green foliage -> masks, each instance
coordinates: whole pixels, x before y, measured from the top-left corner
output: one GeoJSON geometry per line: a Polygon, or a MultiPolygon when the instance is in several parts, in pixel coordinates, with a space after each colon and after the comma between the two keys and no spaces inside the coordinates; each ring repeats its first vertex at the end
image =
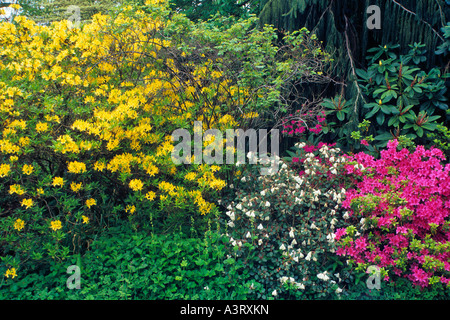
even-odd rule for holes
{"type": "Polygon", "coordinates": [[[436,131],[432,133],[429,133],[428,136],[432,141],[433,144],[438,148],[443,151],[446,157],[446,159],[450,159],[450,130],[445,126],[441,124],[437,124],[436,131]]]}
{"type": "Polygon", "coordinates": [[[206,1],[192,0],[171,0],[170,3],[172,8],[176,11],[184,14],[193,21],[206,20],[217,14],[221,16],[233,16],[239,18],[247,18],[252,14],[257,14],[259,11],[260,5],[258,0],[243,0],[238,1],[224,0],[215,1],[211,0],[206,1]]]}
{"type": "Polygon", "coordinates": [[[380,281],[380,289],[368,289],[366,282],[368,275],[363,273],[352,275],[353,281],[349,282],[348,290],[341,296],[341,300],[384,300],[388,301],[397,300],[448,300],[450,293],[450,289],[442,285],[434,287],[420,288],[420,286],[416,286],[406,279],[402,278],[396,278],[388,282],[380,281]],[[358,281],[355,279],[361,279],[358,281]]]}
{"type": "Polygon", "coordinates": [[[214,299],[248,299],[260,286],[255,280],[249,277],[249,272],[242,263],[226,255],[224,238],[214,231],[207,232],[203,238],[189,237],[176,231],[165,235],[150,235],[133,232],[128,227],[113,228],[95,240],[91,245],[90,250],[78,262],[76,256],[72,256],[63,262],[55,262],[45,267],[40,266],[29,270],[19,270],[18,275],[19,279],[2,279],[0,283],[0,299],[61,299],[106,300],[129,299],[187,299],[191,300],[214,299]],[[73,264],[80,266],[81,288],[69,290],[65,285],[69,276],[66,272],[67,267],[73,264]]]}
{"type": "Polygon", "coordinates": [[[364,104],[364,111],[362,116],[366,119],[375,119],[377,125],[369,131],[374,134],[377,147],[384,147],[390,139],[404,136],[418,143],[425,144],[429,142],[427,134],[435,130],[437,126],[437,121],[448,108],[446,94],[447,89],[441,71],[436,67],[427,72],[421,69],[421,65],[426,59],[424,45],[415,43],[407,54],[399,55],[393,51],[399,46],[381,46],[368,50],[372,55],[368,56],[369,66],[367,70],[357,69],[357,73],[360,78],[360,86],[366,96],[369,103],[364,104]]]}
{"type": "Polygon", "coordinates": [[[443,33],[444,38],[446,39],[444,43],[439,46],[435,52],[438,55],[442,55],[447,56],[450,52],[450,22],[447,22],[447,25],[441,28],[441,30],[443,33]]]}
{"type": "Polygon", "coordinates": [[[326,135],[326,139],[337,143],[340,147],[347,148],[349,143],[352,143],[348,138],[351,134],[353,127],[351,124],[351,117],[354,112],[354,103],[353,99],[347,100],[344,98],[343,94],[341,94],[331,98],[325,98],[321,105],[325,108],[326,121],[323,125],[322,130],[323,135],[326,135]]]}

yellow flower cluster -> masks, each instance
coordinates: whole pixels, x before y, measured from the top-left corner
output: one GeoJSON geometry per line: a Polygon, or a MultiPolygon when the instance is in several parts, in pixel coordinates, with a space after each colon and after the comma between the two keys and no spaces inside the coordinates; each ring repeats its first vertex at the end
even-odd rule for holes
{"type": "Polygon", "coordinates": [[[92,198],[90,198],[86,200],[86,205],[89,209],[90,208],[95,205],[96,205],[96,200],[92,198]]]}
{"type": "Polygon", "coordinates": [[[14,222],[14,229],[20,231],[24,228],[25,224],[24,220],[23,220],[19,218],[14,222]]]}
{"type": "Polygon", "coordinates": [[[72,173],[82,173],[86,172],[86,167],[85,163],[80,162],[76,161],[73,161],[68,163],[68,171],[72,173]]]}
{"type": "Polygon", "coordinates": [[[81,182],[79,183],[72,182],[70,186],[72,191],[74,192],[78,192],[82,187],[82,183],[81,182]]]}
{"type": "Polygon", "coordinates": [[[36,125],[36,131],[39,132],[44,132],[48,130],[48,123],[44,122],[38,122],[36,125]]]}
{"type": "Polygon", "coordinates": [[[50,229],[53,229],[51,230],[56,231],[62,228],[62,224],[60,220],[54,220],[56,221],[51,221],[50,225],[50,229]]]}
{"type": "Polygon", "coordinates": [[[27,210],[29,208],[33,205],[33,200],[30,198],[28,199],[23,199],[21,203],[21,206],[25,206],[27,210]]]}
{"type": "Polygon", "coordinates": [[[0,177],[2,178],[8,176],[11,170],[11,166],[8,164],[1,164],[0,167],[0,177]]]}
{"type": "Polygon", "coordinates": [[[25,192],[20,185],[16,184],[12,185],[10,185],[9,193],[12,194],[17,193],[15,194],[22,195],[25,193],[25,192]]]}
{"type": "Polygon", "coordinates": [[[30,165],[25,164],[22,169],[23,173],[27,175],[31,175],[31,172],[32,174],[34,168],[32,167],[34,166],[30,165]]]}
{"type": "Polygon", "coordinates": [[[17,276],[16,271],[16,269],[14,268],[9,268],[5,273],[5,277],[10,278],[8,277],[15,278],[17,276]]]}
{"type": "Polygon", "coordinates": [[[52,185],[56,187],[57,186],[62,187],[64,184],[64,179],[61,177],[54,177],[53,180],[52,185]]]}
{"type": "MultiPolygon", "coordinates": [[[[57,215],[50,223],[50,229],[54,231],[62,229],[61,219],[68,228],[74,223],[89,224],[90,209],[101,199],[95,186],[105,181],[114,183],[119,181],[130,189],[125,203],[134,203],[125,207],[126,212],[138,216],[141,201],[153,206],[163,203],[168,211],[183,209],[208,214],[216,207],[205,199],[226,186],[218,166],[178,167],[170,160],[174,145],[170,133],[177,128],[192,128],[194,120],[203,121],[204,129],[215,128],[223,130],[239,125],[233,116],[220,108],[229,104],[243,104],[253,93],[229,80],[226,74],[214,68],[214,61],[205,58],[201,63],[189,62],[192,77],[188,81],[172,76],[179,71],[179,62],[166,55],[174,45],[164,38],[162,29],[173,22],[167,17],[159,18],[139,10],[126,10],[113,16],[97,14],[82,29],[72,28],[67,21],[56,22],[49,26],[39,25],[23,16],[15,17],[15,23],[0,23],[0,70],[4,71],[0,80],[0,151],[2,162],[0,166],[0,180],[16,198],[19,210],[28,214],[38,209],[51,210],[51,203],[62,203],[58,197],[72,197],[85,215],[75,213],[79,209],[57,210],[51,212],[68,213],[63,219],[57,215]],[[135,74],[141,74],[140,79],[134,79],[135,74]],[[67,93],[63,100],[61,92],[67,93]]],[[[15,216],[14,229],[20,231],[25,227],[25,222],[15,216]]],[[[167,6],[166,0],[145,0],[153,6],[167,6]]],[[[244,118],[251,119],[259,115],[246,112],[244,118]]]]}
{"type": "Polygon", "coordinates": [[[133,191],[138,191],[142,190],[142,189],[144,185],[142,181],[138,179],[134,179],[130,181],[129,186],[133,191]]]}

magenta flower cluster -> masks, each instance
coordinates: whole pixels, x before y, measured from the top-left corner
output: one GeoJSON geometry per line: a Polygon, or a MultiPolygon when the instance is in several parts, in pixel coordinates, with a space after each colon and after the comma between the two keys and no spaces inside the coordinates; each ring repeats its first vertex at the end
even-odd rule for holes
{"type": "Polygon", "coordinates": [[[411,280],[415,284],[423,287],[439,282],[450,286],[450,164],[442,165],[445,158],[441,150],[434,148],[427,150],[422,146],[417,146],[413,153],[406,149],[398,150],[398,141],[394,140],[388,143],[386,150],[381,151],[381,157],[377,159],[362,152],[349,157],[352,164],[347,164],[347,173],[357,176],[356,188],[348,189],[342,205],[348,210],[350,227],[335,230],[335,240],[339,247],[336,254],[347,257],[360,266],[377,265],[387,271],[384,276],[385,280],[393,273],[411,280]]]}
{"type": "Polygon", "coordinates": [[[312,111],[305,113],[300,116],[297,109],[296,115],[290,114],[287,118],[283,120],[283,128],[282,133],[290,136],[297,135],[301,135],[308,131],[313,133],[318,134],[322,131],[322,125],[321,123],[325,121],[325,114],[322,110],[319,115],[314,115],[312,111]],[[317,121],[317,122],[314,126],[307,127],[306,122],[317,121]]]}

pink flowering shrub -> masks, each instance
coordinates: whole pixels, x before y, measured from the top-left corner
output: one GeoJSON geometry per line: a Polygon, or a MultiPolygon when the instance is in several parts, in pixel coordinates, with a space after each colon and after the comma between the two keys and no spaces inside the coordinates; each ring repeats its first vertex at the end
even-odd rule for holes
{"type": "Polygon", "coordinates": [[[398,142],[394,140],[389,142],[386,150],[381,151],[380,159],[375,159],[371,156],[361,152],[352,156],[353,164],[347,164],[347,173],[362,177],[355,187],[347,191],[342,206],[348,210],[350,226],[335,230],[335,240],[339,247],[336,253],[341,256],[346,256],[361,269],[366,270],[369,265],[378,265],[386,281],[392,273],[410,280],[415,284],[424,287],[440,282],[450,287],[450,183],[450,163],[444,166],[441,162],[446,159],[441,150],[434,148],[427,150],[422,146],[418,146],[413,153],[405,149],[397,150],[398,142]]]}

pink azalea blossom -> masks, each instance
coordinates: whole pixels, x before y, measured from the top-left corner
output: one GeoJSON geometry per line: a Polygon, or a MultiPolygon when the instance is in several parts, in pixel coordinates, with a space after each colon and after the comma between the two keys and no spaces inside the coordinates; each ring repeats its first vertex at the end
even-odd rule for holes
{"type": "Polygon", "coordinates": [[[429,285],[429,280],[438,271],[422,267],[430,260],[443,264],[446,273],[441,278],[444,283],[450,283],[450,248],[445,247],[439,251],[431,248],[450,242],[450,230],[444,226],[450,221],[450,164],[441,165],[445,158],[441,150],[434,148],[428,150],[419,145],[412,153],[405,148],[398,150],[398,140],[388,141],[386,149],[381,151],[379,160],[362,152],[349,156],[349,161],[356,161],[357,165],[345,164],[345,170],[348,175],[360,177],[354,188],[348,188],[341,206],[349,211],[350,221],[355,226],[361,227],[359,221],[362,213],[365,218],[375,219],[375,227],[370,230],[359,229],[359,236],[353,235],[344,248],[341,237],[346,234],[345,229],[338,229],[335,234],[338,247],[337,254],[350,257],[357,262],[375,264],[384,267],[398,275],[410,279],[413,283],[424,287],[429,285]],[[370,204],[371,210],[353,212],[362,206],[351,206],[356,202],[370,204]],[[396,267],[399,256],[406,262],[406,269],[396,267]],[[424,247],[418,252],[411,249],[417,244],[424,247]],[[367,171],[358,170],[361,164],[367,171]],[[432,241],[436,246],[428,245],[432,241]],[[367,237],[369,231],[371,236],[367,237]]]}

